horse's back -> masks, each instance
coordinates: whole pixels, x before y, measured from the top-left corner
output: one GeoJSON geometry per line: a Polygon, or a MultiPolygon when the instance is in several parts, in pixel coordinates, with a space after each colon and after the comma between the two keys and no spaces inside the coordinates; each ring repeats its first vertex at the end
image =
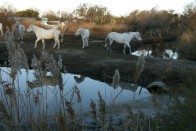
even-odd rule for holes
{"type": "Polygon", "coordinates": [[[113,39],[123,36],[121,35],[123,34],[115,32],[111,32],[108,34],[108,38],[113,39]]]}
{"type": "Polygon", "coordinates": [[[111,40],[113,40],[119,43],[122,43],[130,41],[129,40],[129,34],[127,33],[122,33],[114,32],[110,32],[107,37],[111,40]]]}
{"type": "Polygon", "coordinates": [[[83,29],[83,31],[82,36],[86,38],[89,38],[90,34],[90,31],[87,29],[83,29]]]}
{"type": "Polygon", "coordinates": [[[44,39],[50,39],[56,37],[58,37],[60,35],[60,31],[56,29],[51,29],[47,30],[42,28],[38,34],[37,32],[37,37],[40,37],[44,39]]]}
{"type": "Polygon", "coordinates": [[[89,36],[90,36],[90,32],[89,29],[84,29],[85,34],[89,36]]]}

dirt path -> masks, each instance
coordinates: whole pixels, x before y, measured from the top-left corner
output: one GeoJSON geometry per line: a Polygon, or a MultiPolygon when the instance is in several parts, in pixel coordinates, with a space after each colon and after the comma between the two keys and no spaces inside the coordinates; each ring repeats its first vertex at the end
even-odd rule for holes
{"type": "MultiPolygon", "coordinates": [[[[138,59],[138,57],[128,54],[124,55],[122,52],[123,46],[113,43],[113,52],[111,53],[107,52],[104,47],[104,40],[105,36],[97,35],[91,36],[90,42],[88,47],[90,48],[82,49],[82,42],[80,37],[76,37],[73,35],[64,34],[64,41],[61,45],[61,49],[57,50],[52,48],[54,41],[52,40],[46,40],[46,49],[48,53],[53,54],[57,59],[60,54],[63,59],[63,63],[66,67],[66,70],[70,73],[79,74],[99,80],[106,82],[111,82],[115,70],[118,69],[120,73],[121,81],[128,82],[134,82],[134,76],[136,68],[136,64],[138,59]]],[[[145,67],[139,79],[138,84],[145,86],[154,81],[162,81],[169,85],[172,85],[181,81],[187,76],[186,71],[196,71],[196,62],[187,61],[183,60],[167,60],[159,58],[154,58],[146,57],[145,67]]],[[[30,63],[34,53],[39,59],[42,49],[42,45],[41,40],[38,44],[38,48],[34,49],[34,43],[36,39],[35,35],[32,33],[27,33],[24,38],[24,42],[22,46],[28,58],[30,63]]],[[[4,45],[1,41],[0,48],[0,60],[1,64],[8,59],[8,53],[4,45]]],[[[134,44],[139,44],[135,40],[134,44]]]]}

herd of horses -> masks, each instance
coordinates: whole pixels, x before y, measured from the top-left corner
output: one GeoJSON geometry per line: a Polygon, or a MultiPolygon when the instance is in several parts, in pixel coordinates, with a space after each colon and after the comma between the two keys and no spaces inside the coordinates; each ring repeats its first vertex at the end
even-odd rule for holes
{"type": "MultiPolygon", "coordinates": [[[[26,30],[24,25],[17,21],[13,26],[12,30],[13,34],[13,37],[19,39],[19,40],[23,40],[23,36],[25,31],[30,32],[34,32],[37,38],[35,42],[34,48],[38,47],[37,46],[38,41],[42,40],[43,45],[41,49],[45,49],[45,39],[54,39],[55,43],[53,47],[54,48],[60,49],[60,42],[63,42],[63,32],[61,32],[61,30],[55,28],[49,29],[45,29],[32,24],[26,30]]],[[[123,33],[111,32],[106,36],[105,41],[105,46],[106,50],[112,52],[111,47],[113,42],[119,43],[124,45],[123,53],[125,54],[125,48],[128,47],[129,49],[130,55],[131,53],[131,48],[130,44],[131,40],[135,38],[140,41],[142,40],[140,32],[127,32],[123,33]]],[[[76,32],[75,35],[77,36],[81,36],[83,45],[82,47],[83,49],[89,46],[89,41],[90,33],[89,29],[79,27],[76,32]]],[[[0,28],[1,36],[3,36],[3,26],[1,22],[0,24],[0,28]]]]}

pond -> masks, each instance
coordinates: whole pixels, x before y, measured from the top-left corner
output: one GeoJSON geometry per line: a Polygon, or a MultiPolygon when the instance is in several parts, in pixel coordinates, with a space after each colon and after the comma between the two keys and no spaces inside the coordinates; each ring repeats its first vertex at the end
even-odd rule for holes
{"type": "Polygon", "coordinates": [[[159,57],[165,59],[178,59],[179,55],[179,53],[177,51],[176,46],[175,48],[176,43],[172,42],[168,43],[157,43],[153,44],[143,45],[138,49],[130,54],[134,55],[139,56],[142,54],[143,51],[144,56],[153,57],[159,57]]]}
{"type": "MultiPolygon", "coordinates": [[[[170,100],[168,95],[164,94],[156,96],[149,93],[146,89],[139,86],[135,87],[130,83],[122,84],[115,88],[109,84],[78,75],[66,73],[62,73],[63,83],[63,90],[59,90],[61,89],[51,81],[50,72],[47,73],[47,77],[44,80],[42,84],[37,84],[35,79],[33,70],[28,70],[28,73],[25,69],[21,69],[17,75],[14,81],[10,76],[10,68],[4,67],[0,67],[0,80],[1,84],[0,89],[0,100],[5,106],[7,110],[8,114],[12,114],[12,119],[14,119],[16,125],[20,123],[21,125],[25,124],[29,125],[32,121],[39,124],[43,122],[47,122],[56,123],[57,116],[59,112],[65,112],[69,118],[67,121],[71,122],[71,111],[74,116],[74,121],[83,127],[83,126],[88,127],[96,125],[91,113],[92,109],[92,101],[95,105],[95,111],[97,111],[97,115],[100,113],[101,103],[104,103],[105,111],[107,112],[106,116],[106,120],[109,124],[116,123],[115,125],[122,125],[122,121],[125,121],[130,111],[133,113],[139,113],[145,116],[152,117],[156,116],[157,112],[157,108],[159,108],[159,112],[164,112],[167,108],[171,101],[170,100]],[[14,91],[7,90],[14,87],[14,91]],[[113,121],[110,120],[111,116],[113,121]],[[13,93],[14,95],[14,101],[13,98],[13,93]]],[[[2,127],[5,125],[0,125],[2,127]]]]}

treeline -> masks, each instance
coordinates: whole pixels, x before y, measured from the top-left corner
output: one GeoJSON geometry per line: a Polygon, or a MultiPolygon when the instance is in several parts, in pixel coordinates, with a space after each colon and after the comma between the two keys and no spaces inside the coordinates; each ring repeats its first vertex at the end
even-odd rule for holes
{"type": "MultiPolygon", "coordinates": [[[[162,36],[173,35],[177,36],[185,31],[193,31],[196,26],[196,6],[192,4],[187,5],[184,9],[184,10],[183,14],[177,14],[172,10],[166,11],[168,10],[157,10],[155,7],[150,10],[137,11],[139,10],[132,11],[129,15],[119,17],[113,16],[107,8],[103,6],[95,5],[84,4],[80,4],[74,11],[70,13],[62,11],[55,12],[55,11],[50,10],[45,13],[42,17],[46,17],[50,20],[66,21],[70,22],[74,20],[80,22],[90,23],[94,23],[98,25],[109,24],[125,24],[128,26],[128,30],[135,31],[139,31],[143,33],[144,34],[152,36],[162,36]]],[[[18,11],[13,7],[9,5],[2,5],[0,8],[1,16],[9,16],[30,17],[34,17],[38,19],[39,19],[39,11],[36,9],[29,9],[21,11],[18,11]]]]}
{"type": "MultiPolygon", "coordinates": [[[[91,28],[92,34],[97,32],[106,34],[111,31],[123,32],[128,31],[137,31],[141,32],[143,37],[163,37],[172,36],[177,38],[179,45],[179,51],[182,55],[185,58],[193,60],[196,60],[196,37],[195,39],[196,33],[196,5],[191,3],[186,5],[182,14],[178,14],[171,10],[159,10],[155,8],[148,10],[139,11],[139,10],[132,11],[129,15],[117,17],[118,16],[113,16],[110,12],[106,7],[97,5],[81,4],[76,8],[73,12],[69,13],[65,11],[59,11],[57,12],[50,10],[44,13],[42,17],[47,17],[51,21],[57,20],[58,21],[67,21],[70,25],[73,31],[78,26],[84,26],[91,28]]],[[[17,11],[15,8],[10,5],[2,5],[0,8],[0,22],[11,27],[11,26],[10,22],[6,22],[8,16],[31,17],[38,19],[40,19],[39,14],[40,16],[38,9],[29,9],[21,11],[17,11]]]]}

